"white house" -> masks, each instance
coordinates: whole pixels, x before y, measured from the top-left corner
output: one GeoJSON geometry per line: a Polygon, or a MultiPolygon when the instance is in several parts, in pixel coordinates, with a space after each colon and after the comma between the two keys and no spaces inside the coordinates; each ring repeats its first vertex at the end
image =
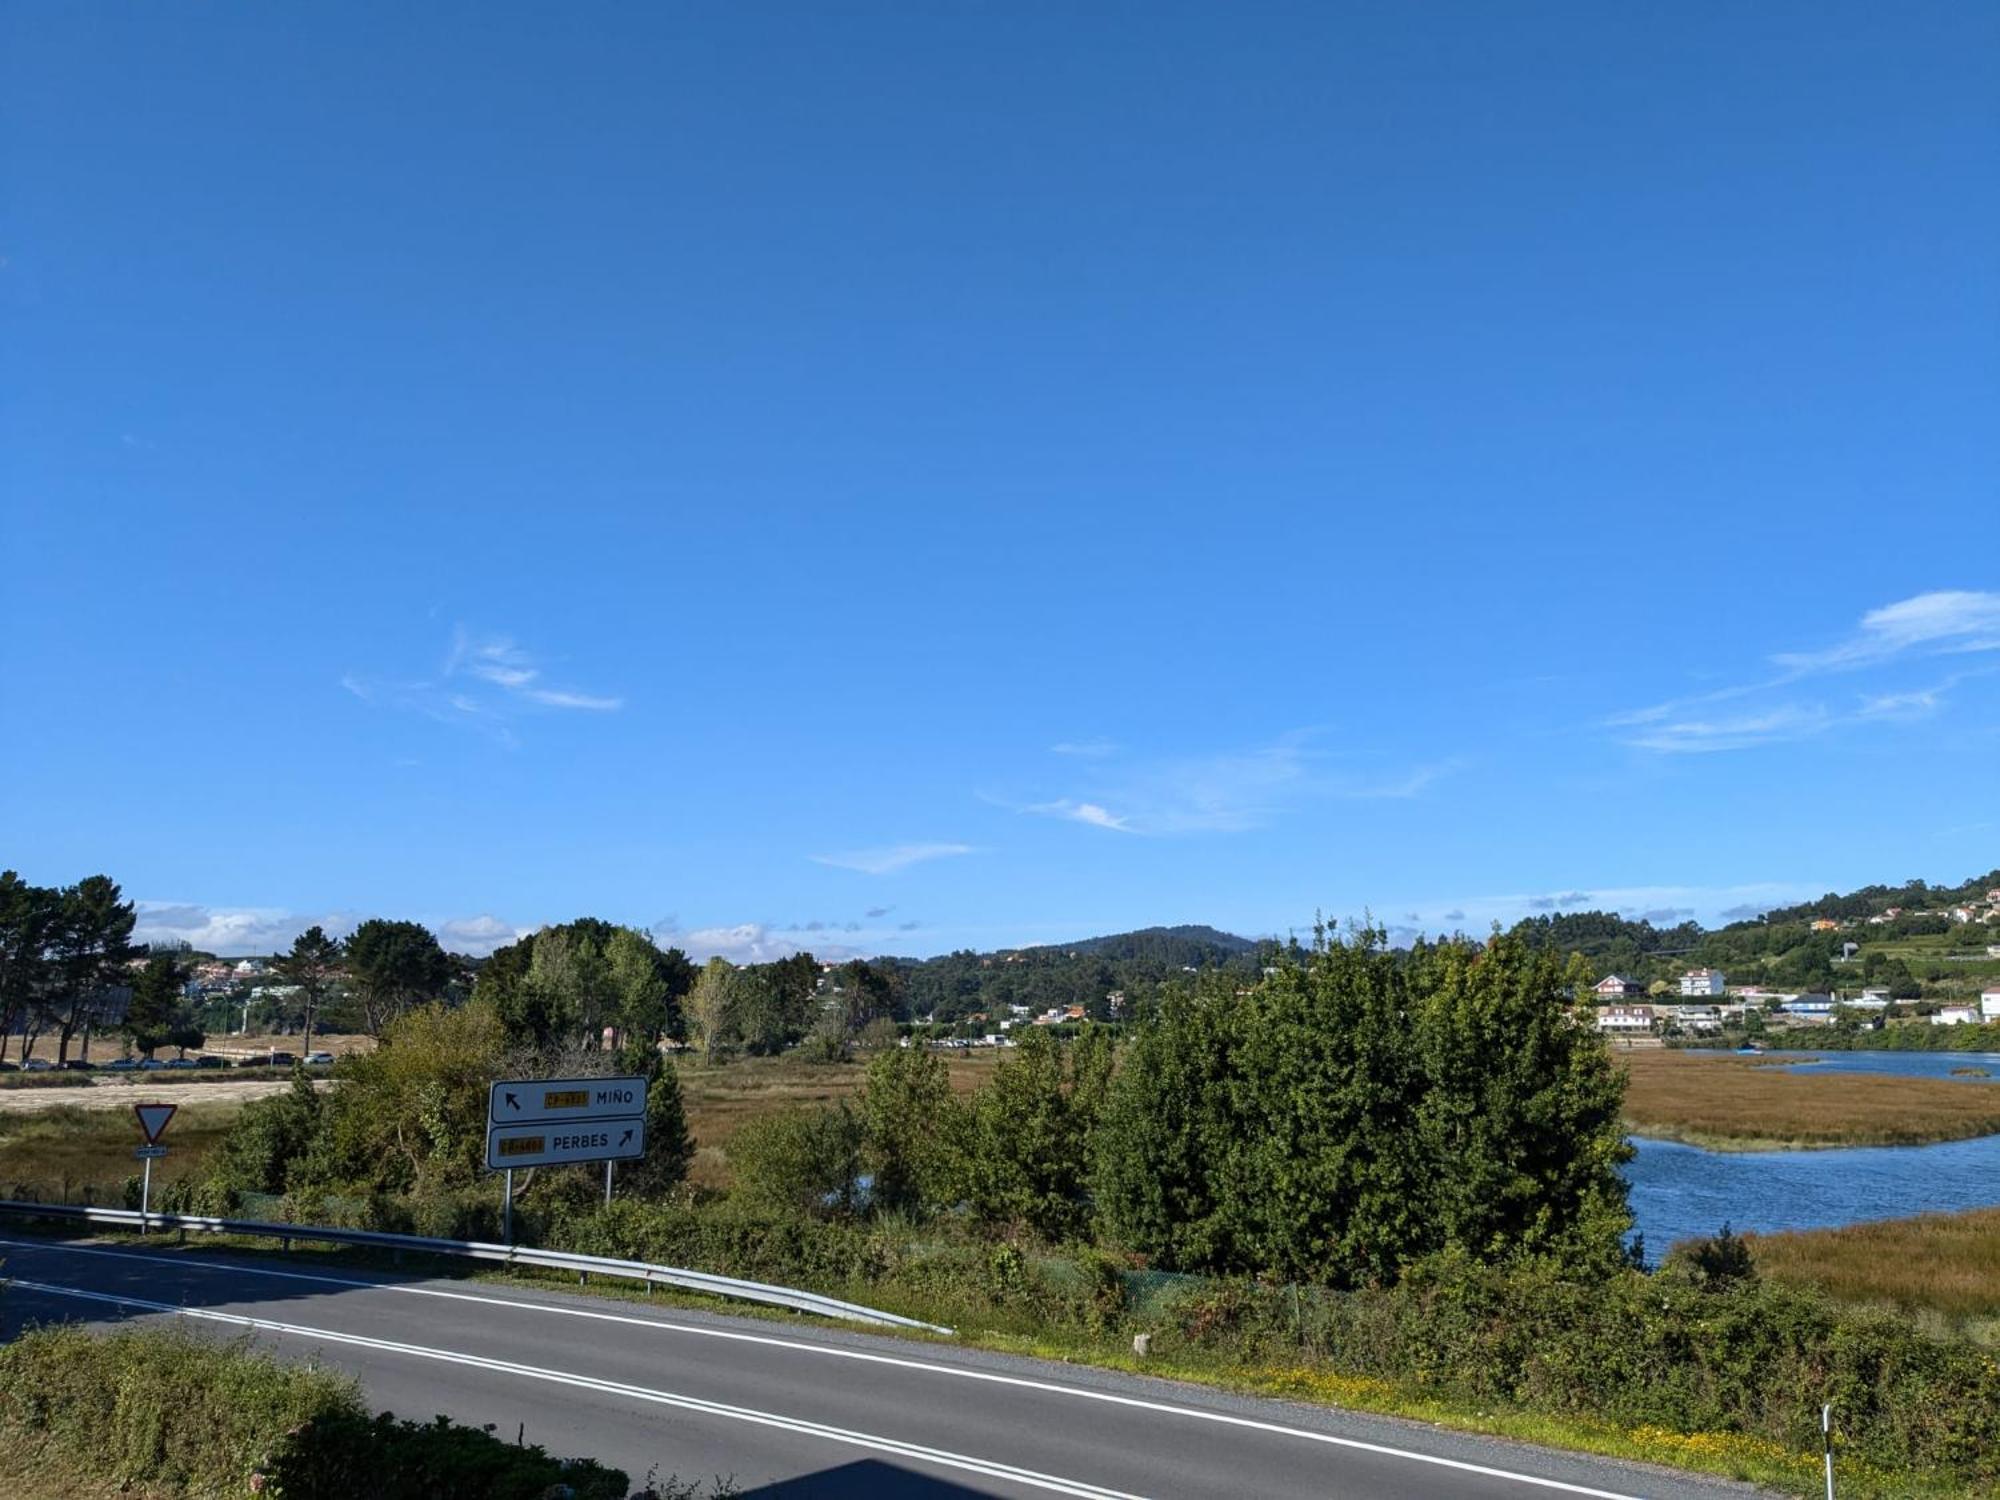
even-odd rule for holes
{"type": "Polygon", "coordinates": [[[1619,1034],[1650,1033],[1654,1022],[1653,1007],[1641,1005],[1612,1005],[1601,1008],[1596,1016],[1599,1031],[1619,1034]]]}
{"type": "Polygon", "coordinates": [[[1976,1024],[1980,1018],[1980,1011],[1971,1005],[1948,1005],[1940,1008],[1930,1019],[1932,1025],[1947,1025],[1976,1024]]]}
{"type": "Polygon", "coordinates": [[[1679,992],[1682,997],[1714,998],[1726,993],[1726,981],[1723,972],[1707,968],[1702,968],[1682,973],[1679,983],[1679,992]]]}
{"type": "Polygon", "coordinates": [[[1601,999],[1613,1000],[1637,997],[1643,993],[1643,987],[1637,982],[1614,974],[1606,977],[1593,985],[1594,993],[1601,999]]]}
{"type": "Polygon", "coordinates": [[[1979,1009],[1982,1019],[1991,1021],[2000,1019],[2000,988],[1991,988],[1981,991],[1979,1009]]]}

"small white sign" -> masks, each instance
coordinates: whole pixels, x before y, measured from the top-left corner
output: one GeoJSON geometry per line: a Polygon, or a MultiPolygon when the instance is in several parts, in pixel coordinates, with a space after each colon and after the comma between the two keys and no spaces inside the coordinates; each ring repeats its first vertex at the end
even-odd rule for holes
{"type": "Polygon", "coordinates": [[[493,1125],[487,1139],[487,1167],[496,1170],[571,1163],[637,1159],[645,1154],[644,1116],[633,1116],[619,1119],[574,1122],[548,1121],[522,1125],[493,1125]]]}
{"type": "Polygon", "coordinates": [[[645,1112],[647,1083],[641,1076],[502,1081],[492,1084],[489,1093],[489,1128],[528,1122],[572,1122],[642,1116],[645,1112]]]}

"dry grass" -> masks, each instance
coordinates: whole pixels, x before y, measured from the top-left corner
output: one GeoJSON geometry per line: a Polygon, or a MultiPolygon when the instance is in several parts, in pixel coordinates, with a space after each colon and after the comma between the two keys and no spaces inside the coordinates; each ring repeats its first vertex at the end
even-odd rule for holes
{"type": "Polygon", "coordinates": [[[1893,1304],[1911,1310],[1932,1310],[1953,1318],[2000,1317],[2000,1207],[1949,1214],[1934,1214],[1827,1229],[1748,1237],[1760,1272],[1774,1279],[1813,1284],[1843,1300],[1893,1304]]]}
{"type": "MultiPolygon", "coordinates": [[[[127,1112],[78,1109],[64,1103],[30,1114],[0,1115],[0,1196],[16,1196],[24,1187],[40,1196],[119,1204],[125,1179],[140,1172],[141,1164],[131,1153],[142,1141],[135,1119],[127,1112]]],[[[154,1187],[195,1174],[235,1117],[238,1105],[217,1103],[181,1107],[162,1139],[170,1154],[154,1162],[154,1187]]]]}
{"type": "Polygon", "coordinates": [[[1759,1059],[1690,1051],[1633,1052],[1622,1057],[1630,1078],[1625,1107],[1626,1122],[1637,1134],[1726,1149],[1919,1144],[2000,1133],[2000,1087],[1941,1079],[1847,1073],[1818,1075],[1782,1071],[1759,1059]]]}
{"type": "MultiPolygon", "coordinates": [[[[690,1128],[699,1148],[691,1175],[699,1185],[719,1187],[728,1185],[727,1146],[736,1131],[750,1119],[782,1110],[826,1105],[857,1096],[865,1079],[866,1061],[831,1064],[810,1062],[796,1055],[773,1058],[745,1058],[709,1065],[692,1053],[676,1058],[690,1128]]],[[[995,1049],[963,1050],[945,1054],[954,1091],[966,1094],[989,1076],[1000,1055],[995,1049]]]]}

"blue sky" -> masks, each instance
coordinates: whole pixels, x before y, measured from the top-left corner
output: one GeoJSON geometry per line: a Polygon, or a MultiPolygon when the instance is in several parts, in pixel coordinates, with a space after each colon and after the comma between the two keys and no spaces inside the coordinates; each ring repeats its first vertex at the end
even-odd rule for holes
{"type": "Polygon", "coordinates": [[[2000,864],[2000,280],[2000,10],[1988,5],[1090,6],[48,6],[8,0],[0,43],[2,861],[47,882],[105,869],[146,904],[145,930],[235,950],[269,948],[307,920],[420,917],[467,951],[581,912],[650,927],[701,952],[938,952],[1189,920],[1270,933],[1368,910],[1393,926],[1469,927],[1562,903],[1704,918],[1877,879],[1956,879],[2000,864]]]}

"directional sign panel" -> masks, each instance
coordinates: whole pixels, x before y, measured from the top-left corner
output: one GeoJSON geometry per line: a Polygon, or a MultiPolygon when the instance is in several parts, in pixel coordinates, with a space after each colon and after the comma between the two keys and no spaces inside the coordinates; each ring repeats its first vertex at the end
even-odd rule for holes
{"type": "Polygon", "coordinates": [[[168,1156],[168,1149],[164,1146],[158,1145],[140,1146],[134,1149],[134,1157],[138,1159],[160,1159],[168,1156]]]}
{"type": "Polygon", "coordinates": [[[549,1121],[520,1125],[493,1125],[487,1137],[487,1166],[495,1170],[572,1163],[641,1158],[645,1150],[644,1116],[626,1118],[590,1120],[578,1123],[549,1121]]]}
{"type": "Polygon", "coordinates": [[[176,1104],[134,1104],[133,1109],[147,1144],[156,1145],[177,1109],[176,1104]]]}
{"type": "Polygon", "coordinates": [[[645,1110],[647,1083],[643,1077],[596,1077],[567,1079],[502,1081],[492,1084],[489,1096],[489,1129],[520,1123],[575,1122],[642,1116],[645,1110]]]}

